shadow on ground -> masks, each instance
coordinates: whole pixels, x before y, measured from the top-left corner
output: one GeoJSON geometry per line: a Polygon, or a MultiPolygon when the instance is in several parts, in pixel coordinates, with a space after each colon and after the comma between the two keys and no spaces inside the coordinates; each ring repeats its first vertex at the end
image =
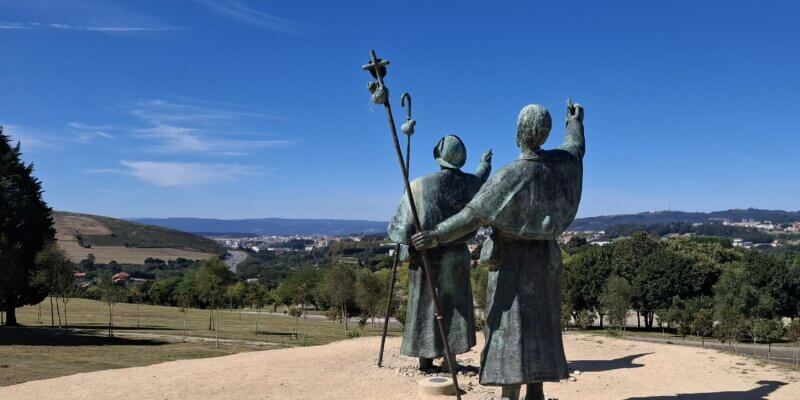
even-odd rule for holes
{"type": "MultiPolygon", "coordinates": [[[[167,327],[147,325],[141,325],[140,327],[130,326],[115,326],[114,329],[116,331],[135,331],[139,330],[144,331],[152,330],[165,331],[176,331],[181,329],[167,327]]],[[[108,329],[108,325],[102,324],[76,324],[74,325],[69,325],[69,329],[76,329],[97,330],[102,331],[108,329]]]]}
{"type": "Polygon", "coordinates": [[[273,332],[261,330],[256,334],[258,335],[271,336],[294,336],[295,334],[291,332],[273,332]]]}
{"type": "Polygon", "coordinates": [[[148,339],[135,339],[116,337],[110,338],[93,333],[82,333],[65,330],[40,328],[16,327],[2,327],[0,330],[0,346],[7,345],[32,346],[100,346],[133,345],[142,346],[167,344],[170,342],[148,339]]]}
{"type": "Polygon", "coordinates": [[[758,381],[759,387],[745,391],[731,391],[703,393],[685,394],[680,394],[672,396],[663,396],[641,397],[629,398],[625,400],[761,400],[766,399],[768,395],[776,390],[781,386],[786,385],[786,382],[776,381],[758,381]]]}
{"type": "Polygon", "coordinates": [[[638,358],[653,353],[641,353],[610,360],[581,360],[569,361],[568,363],[571,370],[585,372],[597,372],[614,370],[619,369],[624,369],[639,368],[644,366],[644,364],[634,363],[633,361],[638,358]]]}

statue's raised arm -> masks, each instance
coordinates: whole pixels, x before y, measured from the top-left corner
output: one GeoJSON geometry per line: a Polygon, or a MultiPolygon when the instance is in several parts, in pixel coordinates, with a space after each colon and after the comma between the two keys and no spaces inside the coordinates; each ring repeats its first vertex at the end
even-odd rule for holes
{"type": "Polygon", "coordinates": [[[585,143],[583,119],[584,115],[584,108],[579,104],[574,104],[568,100],[565,137],[561,149],[569,152],[578,158],[582,159],[585,153],[585,143]]]}
{"type": "Polygon", "coordinates": [[[475,173],[476,176],[480,179],[482,183],[485,183],[489,177],[491,173],[492,168],[491,164],[493,155],[491,148],[482,155],[480,163],[475,173]]]}

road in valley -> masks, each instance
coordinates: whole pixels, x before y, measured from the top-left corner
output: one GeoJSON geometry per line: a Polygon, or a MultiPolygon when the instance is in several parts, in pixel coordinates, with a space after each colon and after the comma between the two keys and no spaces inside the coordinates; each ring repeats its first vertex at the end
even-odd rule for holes
{"type": "Polygon", "coordinates": [[[236,267],[248,257],[247,253],[243,251],[237,250],[228,250],[228,254],[225,258],[224,261],[228,267],[231,272],[236,273],[236,267]]]}

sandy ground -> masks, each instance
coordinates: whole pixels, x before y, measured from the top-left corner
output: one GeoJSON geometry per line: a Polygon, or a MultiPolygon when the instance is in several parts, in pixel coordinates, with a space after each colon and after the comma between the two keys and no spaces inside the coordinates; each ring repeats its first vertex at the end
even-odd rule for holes
{"type": "MultiPolygon", "coordinates": [[[[416,381],[422,378],[415,370],[415,360],[398,355],[400,338],[388,340],[384,368],[377,369],[375,362],[379,339],[371,337],[333,343],[323,346],[252,352],[216,358],[170,362],[151,366],[93,372],[0,388],[0,399],[137,399],[328,399],[332,400],[371,399],[418,399],[416,381]]],[[[800,399],[800,372],[716,351],[673,345],[628,341],[582,334],[568,334],[565,338],[566,351],[572,369],[579,372],[568,380],[545,384],[545,392],[550,397],[561,399],[658,400],[674,399],[691,400],[800,399]]],[[[497,389],[479,386],[474,375],[479,358],[476,350],[458,357],[461,364],[472,367],[462,372],[460,383],[466,390],[463,399],[488,399],[496,397],[497,389]]]]}

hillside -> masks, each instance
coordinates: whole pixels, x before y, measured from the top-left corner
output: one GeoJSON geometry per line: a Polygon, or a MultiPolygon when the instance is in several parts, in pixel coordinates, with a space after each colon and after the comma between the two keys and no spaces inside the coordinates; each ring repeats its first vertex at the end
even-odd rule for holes
{"type": "Polygon", "coordinates": [[[220,219],[197,218],[138,218],[131,221],[175,229],[187,232],[210,234],[238,234],[261,235],[309,235],[313,234],[334,235],[382,233],[386,232],[387,222],[359,220],[313,219],[296,219],[274,218],[226,220],[220,219]]]}
{"type": "Polygon", "coordinates": [[[593,217],[576,219],[568,229],[575,231],[601,231],[617,225],[644,225],[665,224],[678,222],[689,223],[704,223],[725,220],[738,221],[744,219],[753,219],[759,221],[771,221],[775,223],[787,223],[800,221],[800,211],[767,210],[748,208],[750,209],[736,209],[704,213],[700,212],[665,211],[593,217]]]}
{"type": "Polygon", "coordinates": [[[80,261],[92,252],[98,262],[111,262],[141,264],[147,258],[175,259],[179,257],[190,259],[200,259],[215,256],[222,251],[221,247],[212,240],[177,230],[100,216],[59,211],[53,213],[56,230],[56,237],[60,245],[74,261],[80,261]]]}

